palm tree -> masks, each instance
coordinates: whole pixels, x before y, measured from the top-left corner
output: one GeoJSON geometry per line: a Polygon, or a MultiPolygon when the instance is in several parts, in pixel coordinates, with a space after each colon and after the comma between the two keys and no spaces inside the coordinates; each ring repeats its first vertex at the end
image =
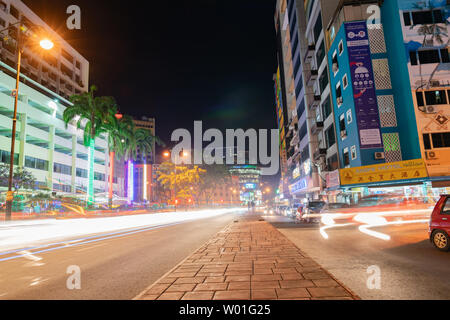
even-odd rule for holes
{"type": "Polygon", "coordinates": [[[94,97],[94,93],[98,90],[95,86],[91,86],[90,91],[77,95],[71,96],[69,100],[72,102],[72,106],[66,108],[63,115],[63,119],[67,127],[70,122],[74,121],[77,128],[84,130],[84,145],[89,148],[89,153],[88,188],[87,192],[88,198],[88,204],[92,204],[94,201],[94,161],[95,139],[104,133],[107,133],[107,124],[111,122],[117,111],[115,100],[111,97],[94,97]]]}
{"type": "Polygon", "coordinates": [[[113,192],[114,166],[114,162],[116,158],[121,158],[124,154],[126,150],[127,142],[131,140],[134,130],[134,124],[132,118],[129,116],[123,116],[122,118],[114,117],[106,124],[108,132],[108,143],[110,162],[109,185],[109,205],[112,206],[113,192]]]}
{"type": "MultiPolygon", "coordinates": [[[[164,144],[160,138],[153,135],[149,130],[141,128],[137,128],[137,129],[133,127],[134,129],[133,133],[129,136],[126,142],[126,146],[124,156],[128,163],[129,166],[132,160],[137,160],[142,161],[145,167],[147,159],[149,154],[154,154],[154,147],[155,143],[161,146],[164,146],[164,144]]],[[[128,176],[127,181],[129,185],[131,182],[128,176]]],[[[133,201],[129,197],[129,202],[133,201]]]]}

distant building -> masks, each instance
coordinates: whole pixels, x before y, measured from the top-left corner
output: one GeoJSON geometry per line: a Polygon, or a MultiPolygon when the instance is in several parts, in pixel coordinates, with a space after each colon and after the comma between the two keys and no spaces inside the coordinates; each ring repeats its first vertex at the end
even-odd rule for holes
{"type": "MultiPolygon", "coordinates": [[[[155,122],[155,118],[151,118],[143,117],[139,120],[134,119],[133,121],[136,127],[137,128],[144,129],[150,131],[153,136],[157,135],[156,134],[155,122]]],[[[144,155],[146,156],[146,161],[149,163],[154,163],[156,158],[155,153],[155,148],[156,146],[154,142],[153,147],[153,153],[148,155],[144,155]]],[[[138,158],[141,158],[141,152],[138,148],[138,158]]]]}

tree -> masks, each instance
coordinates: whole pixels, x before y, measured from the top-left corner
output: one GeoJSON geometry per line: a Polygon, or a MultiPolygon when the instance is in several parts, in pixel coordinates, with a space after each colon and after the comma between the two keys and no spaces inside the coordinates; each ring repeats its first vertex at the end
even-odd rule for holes
{"type": "MultiPolygon", "coordinates": [[[[22,167],[16,167],[13,177],[13,183],[14,193],[21,189],[35,189],[36,179],[31,172],[26,169],[22,167]]],[[[0,185],[4,186],[8,186],[9,170],[9,164],[0,164],[0,185]]]]}
{"type": "MultiPolygon", "coordinates": [[[[431,0],[428,4],[424,5],[424,2],[419,2],[413,5],[415,9],[422,10],[429,10],[430,14],[432,18],[432,23],[428,24],[420,25],[417,30],[418,34],[423,36],[422,47],[427,47],[427,40],[434,44],[435,41],[442,46],[445,44],[446,49],[450,43],[447,31],[447,26],[449,23],[446,19],[443,23],[435,21],[435,15],[432,13],[435,8],[431,0]],[[444,39],[445,37],[447,40],[445,43],[444,39]],[[441,25],[444,23],[445,27],[441,25]]],[[[429,88],[431,85],[432,80],[440,65],[440,63],[437,64],[426,83],[424,83],[422,75],[422,66],[419,62],[419,70],[421,78],[421,83],[420,87],[423,87],[425,84],[429,88]]],[[[410,30],[414,29],[415,25],[411,25],[410,30]]]]}
{"type": "Polygon", "coordinates": [[[158,171],[158,180],[165,189],[173,191],[173,198],[174,202],[178,198],[185,200],[192,199],[198,190],[196,186],[200,185],[203,176],[207,171],[197,166],[190,168],[186,166],[177,166],[170,162],[166,162],[161,164],[158,171]]]}
{"type": "Polygon", "coordinates": [[[137,129],[133,127],[133,132],[129,138],[127,142],[127,147],[125,151],[125,157],[128,159],[138,160],[142,161],[146,161],[147,156],[154,153],[154,145],[155,143],[160,146],[164,146],[164,144],[160,138],[156,136],[153,136],[149,130],[141,128],[137,129]],[[140,150],[140,152],[137,151],[140,150]]]}
{"type": "Polygon", "coordinates": [[[202,181],[198,186],[199,192],[199,196],[203,196],[208,204],[218,186],[222,185],[225,183],[230,183],[231,175],[227,167],[224,165],[213,164],[215,165],[209,165],[204,167],[206,173],[202,177],[202,181]]]}
{"type": "Polygon", "coordinates": [[[109,205],[112,206],[113,190],[114,166],[114,162],[116,158],[121,158],[124,154],[127,148],[127,144],[132,138],[134,130],[134,124],[132,118],[129,116],[123,116],[122,118],[112,117],[108,117],[109,121],[105,123],[108,134],[108,144],[110,161],[109,186],[109,205]]]}
{"type": "Polygon", "coordinates": [[[92,204],[94,201],[94,161],[95,139],[103,133],[107,133],[107,129],[108,125],[112,120],[117,112],[117,108],[116,103],[113,97],[94,97],[95,91],[97,91],[96,86],[91,86],[90,91],[78,95],[74,95],[69,98],[73,105],[65,109],[63,116],[66,126],[72,121],[76,122],[76,128],[84,130],[84,143],[86,147],[89,147],[89,158],[90,160],[88,174],[88,204],[92,204]]]}

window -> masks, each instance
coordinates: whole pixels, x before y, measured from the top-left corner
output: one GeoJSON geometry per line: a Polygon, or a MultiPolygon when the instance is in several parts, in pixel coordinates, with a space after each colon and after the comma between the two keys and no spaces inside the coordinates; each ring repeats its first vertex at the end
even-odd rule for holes
{"type": "Polygon", "coordinates": [[[319,14],[315,25],[314,28],[314,37],[316,44],[318,41],[318,39],[321,33],[323,28],[322,27],[322,18],[321,14],[319,14]]]}
{"type": "Polygon", "coordinates": [[[339,54],[340,55],[343,53],[344,49],[343,41],[341,40],[338,46],[339,54]]]}
{"type": "Polygon", "coordinates": [[[437,50],[419,50],[418,53],[420,65],[421,64],[440,63],[439,51],[437,50]]]}
{"type": "Polygon", "coordinates": [[[446,201],[441,211],[441,214],[449,215],[450,213],[450,199],[448,196],[446,200],[446,201]]]}
{"type": "Polygon", "coordinates": [[[441,90],[439,91],[427,91],[425,92],[425,96],[426,104],[429,105],[434,105],[447,104],[446,90],[441,90]]]}
{"type": "Polygon", "coordinates": [[[77,177],[86,178],[88,177],[88,171],[84,169],[78,168],[76,168],[76,175],[77,177]]]}
{"type": "Polygon", "coordinates": [[[345,139],[347,135],[346,128],[345,120],[345,116],[343,113],[340,117],[339,125],[341,137],[342,141],[343,140],[345,139]]]}
{"type": "Polygon", "coordinates": [[[25,167],[35,169],[46,171],[48,171],[48,161],[35,158],[27,156],[25,156],[25,167]]]}
{"type": "Polygon", "coordinates": [[[333,171],[338,169],[338,157],[336,153],[333,155],[328,159],[327,160],[327,164],[328,168],[326,168],[330,171],[333,171]]]}
{"type": "Polygon", "coordinates": [[[103,181],[107,180],[106,179],[105,174],[100,173],[96,172],[94,172],[94,180],[103,181]]]}
{"type": "Polygon", "coordinates": [[[10,7],[10,14],[17,19],[19,19],[19,12],[17,8],[15,8],[12,4],[10,7]]]}
{"type": "Polygon", "coordinates": [[[424,100],[423,93],[421,92],[416,92],[416,97],[418,105],[419,106],[423,106],[425,105],[424,100]]]}
{"type": "Polygon", "coordinates": [[[345,167],[349,166],[350,163],[349,152],[348,148],[345,148],[343,154],[343,163],[345,167]]]}
{"type": "Polygon", "coordinates": [[[343,100],[342,93],[340,85],[340,81],[336,86],[336,100],[339,108],[343,103],[343,100]]]}
{"type": "Polygon", "coordinates": [[[357,154],[356,147],[355,145],[351,147],[351,159],[353,160],[357,159],[357,154]]]}
{"type": "Polygon", "coordinates": [[[411,19],[410,12],[404,12],[403,15],[404,25],[407,26],[411,26],[412,22],[411,19]]]}
{"type": "Polygon", "coordinates": [[[352,116],[352,112],[351,109],[349,109],[346,114],[347,120],[347,124],[351,124],[353,120],[352,116]]]}
{"type": "Polygon", "coordinates": [[[411,65],[418,65],[417,55],[415,51],[410,51],[409,53],[410,57],[411,65]]]}
{"type": "Polygon", "coordinates": [[[317,64],[320,66],[325,56],[326,51],[325,50],[324,41],[322,40],[321,44],[317,52],[317,64]]]}
{"type": "Polygon", "coordinates": [[[54,172],[66,175],[71,175],[72,173],[72,167],[70,166],[57,163],[54,163],[54,172]]]}
{"type": "Polygon", "coordinates": [[[333,123],[325,132],[325,141],[326,139],[328,149],[332,147],[336,142],[336,138],[334,134],[334,125],[333,123]]]}
{"type": "Polygon", "coordinates": [[[430,135],[428,134],[423,134],[423,138],[424,146],[425,150],[430,150],[432,149],[431,144],[430,135]]]}
{"type": "Polygon", "coordinates": [[[346,73],[342,79],[344,91],[346,89],[348,85],[348,80],[347,75],[346,73]]]}
{"type": "Polygon", "coordinates": [[[450,132],[445,132],[447,133],[435,133],[431,134],[432,138],[433,146],[433,148],[450,148],[450,132]]]}
{"type": "Polygon", "coordinates": [[[329,82],[328,81],[328,69],[329,68],[325,67],[320,77],[319,82],[321,93],[324,91],[329,82]]]}
{"type": "MultiPolygon", "coordinates": [[[[415,25],[431,24],[436,23],[444,23],[445,21],[443,16],[442,11],[437,9],[438,10],[415,11],[411,12],[412,18],[412,24],[415,25]]],[[[404,19],[405,17],[405,12],[404,14],[404,19]]]]}
{"type": "Polygon", "coordinates": [[[331,115],[332,112],[331,107],[330,96],[327,96],[327,97],[324,103],[322,104],[323,116],[324,119],[327,119],[329,115],[331,115]]]}
{"type": "Polygon", "coordinates": [[[337,54],[335,51],[332,58],[332,69],[335,76],[336,76],[337,72],[338,74],[339,69],[339,65],[338,61],[337,54]]]}
{"type": "MultiPolygon", "coordinates": [[[[0,150],[0,162],[8,164],[10,164],[10,157],[11,153],[7,151],[0,150]]],[[[20,154],[15,153],[14,158],[14,165],[18,165],[19,155],[20,154]]]]}
{"type": "Polygon", "coordinates": [[[440,49],[441,57],[442,64],[443,63],[448,63],[450,62],[450,58],[448,50],[448,48],[442,48],[444,49],[440,49]]]}

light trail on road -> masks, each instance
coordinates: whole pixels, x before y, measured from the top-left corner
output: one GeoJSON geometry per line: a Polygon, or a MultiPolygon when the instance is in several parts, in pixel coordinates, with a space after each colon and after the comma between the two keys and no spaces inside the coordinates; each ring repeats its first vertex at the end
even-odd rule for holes
{"type": "Polygon", "coordinates": [[[94,242],[99,236],[115,237],[138,232],[142,232],[155,227],[172,225],[194,220],[208,218],[225,214],[242,212],[246,209],[238,208],[231,208],[229,209],[222,209],[182,212],[171,212],[99,218],[58,220],[52,219],[6,223],[0,224],[0,236],[1,238],[0,249],[5,252],[0,252],[0,256],[26,250],[30,251],[47,247],[44,251],[54,250],[49,248],[49,242],[55,242],[50,245],[65,247],[81,244],[75,242],[86,241],[94,242]],[[86,237],[88,235],[96,235],[98,236],[86,237]],[[77,237],[81,238],[73,240],[77,237]]]}
{"type": "Polygon", "coordinates": [[[390,225],[401,225],[406,224],[423,223],[427,223],[430,221],[427,219],[423,219],[421,220],[397,221],[396,221],[377,224],[365,225],[359,226],[359,231],[370,236],[383,240],[387,241],[391,240],[391,239],[390,235],[389,235],[379,232],[372,230],[369,229],[371,228],[378,227],[382,227],[390,225]]]}

